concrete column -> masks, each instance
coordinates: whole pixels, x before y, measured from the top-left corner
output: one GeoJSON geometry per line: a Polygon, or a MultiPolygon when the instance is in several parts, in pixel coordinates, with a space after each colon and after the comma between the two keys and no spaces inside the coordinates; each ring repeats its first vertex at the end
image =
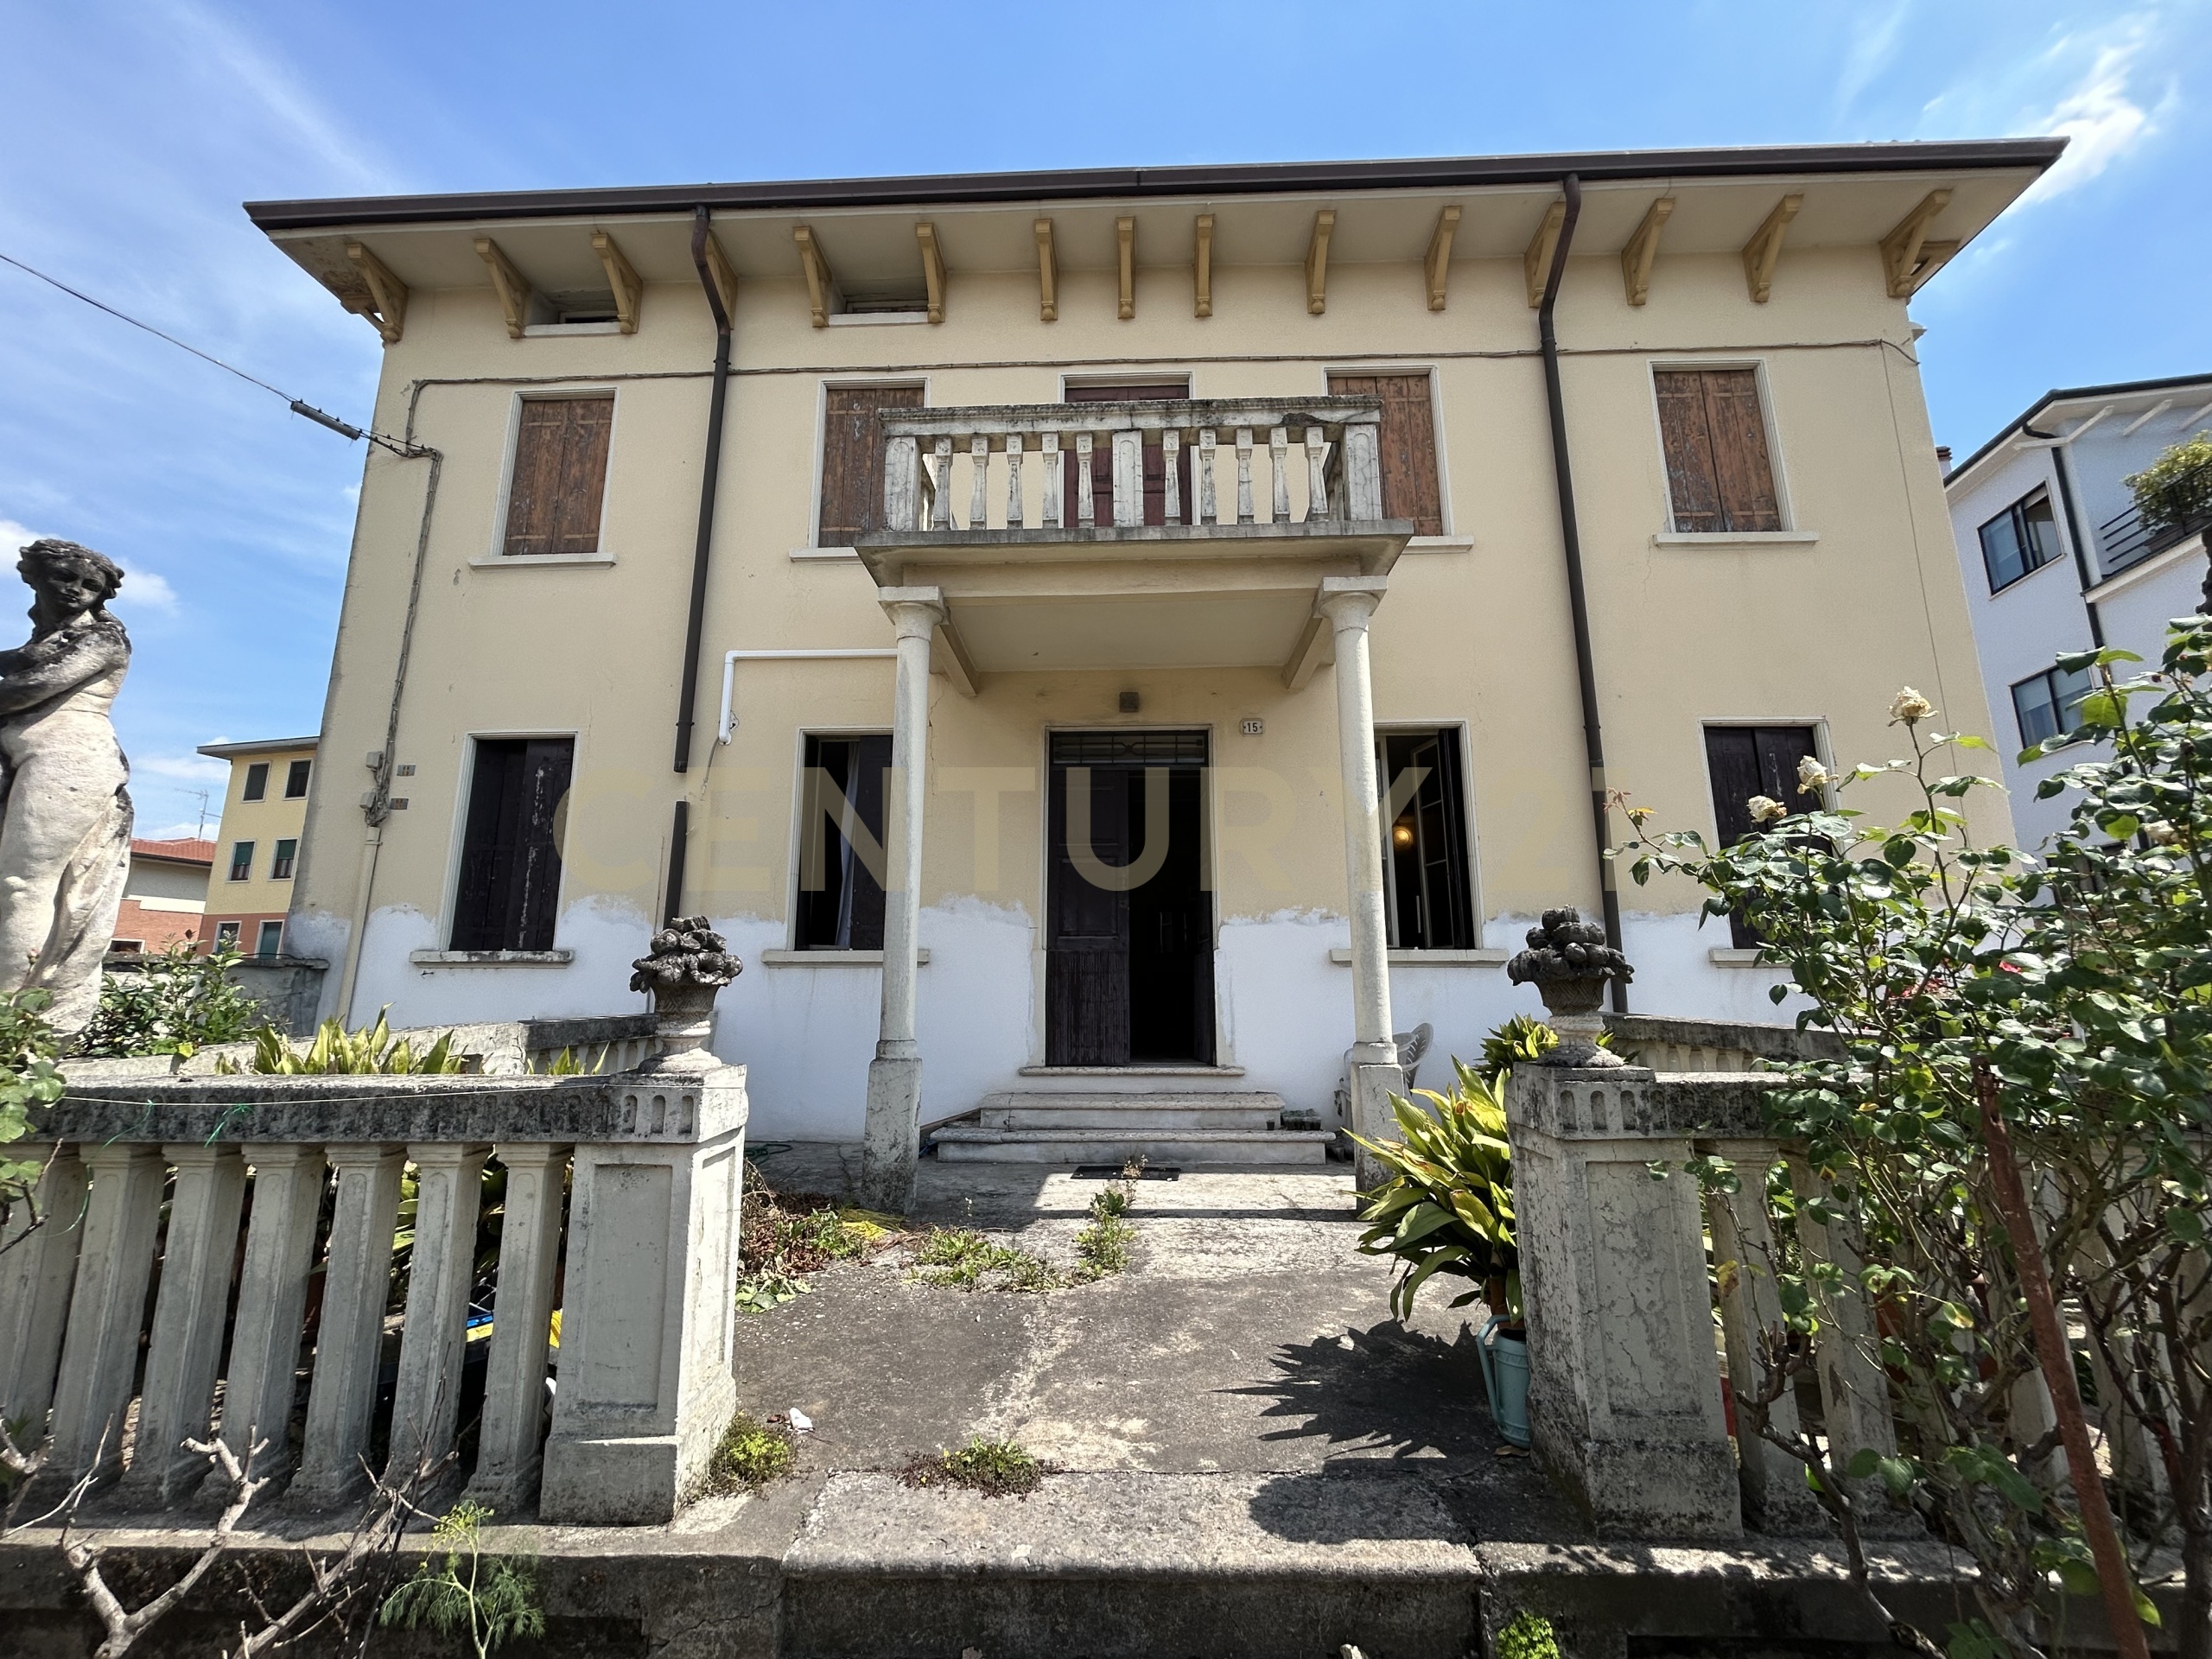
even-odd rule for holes
{"type": "MultiPolygon", "coordinates": [[[[1781,1328],[1784,1321],[1775,1278],[1774,1241],[1766,1198],[1768,1172],[1782,1160],[1770,1142],[1719,1142],[1716,1154],[1733,1163],[1739,1180],[1736,1194],[1711,1194],[1707,1205],[1715,1262],[1721,1264],[1723,1333],[1734,1395],[1741,1483],[1747,1521],[1765,1533],[1827,1535],[1829,1523],[1804,1482],[1803,1465],[1753,1432],[1744,1402],[1746,1395],[1762,1388],[1764,1373],[1757,1346],[1760,1332],[1781,1328]]],[[[1799,1422],[1794,1385],[1766,1408],[1772,1427],[1785,1438],[1797,1433],[1799,1422]]]]}
{"type": "Polygon", "coordinates": [[[132,1459],[124,1488],[138,1500],[165,1505],[196,1489],[209,1471],[207,1459],[181,1447],[185,1439],[206,1440],[209,1428],[245,1187],[245,1164],[236,1146],[183,1143],[166,1146],[162,1154],[175,1172],[160,1284],[147,1356],[132,1459]]]}
{"type": "MultiPolygon", "coordinates": [[[[1834,1295],[1820,1294],[1817,1307],[1824,1326],[1816,1342],[1815,1360],[1830,1456],[1839,1468],[1847,1465],[1863,1447],[1889,1458],[1897,1454],[1897,1442],[1885,1373],[1878,1358],[1872,1315],[1859,1283],[1864,1262],[1845,1228],[1825,1224],[1810,1214],[1808,1202],[1821,1195],[1821,1184],[1802,1159],[1789,1160],[1799,1205],[1795,1225],[1808,1265],[1830,1262],[1840,1271],[1843,1288],[1834,1295]]],[[[1916,1536],[1924,1530],[1913,1512],[1891,1502],[1878,1477],[1848,1483],[1864,1532],[1873,1536],[1916,1536]]]]}
{"type": "Polygon", "coordinates": [[[570,1148],[562,1146],[502,1143],[494,1151],[506,1174],[496,1300],[477,1460],[467,1496],[496,1512],[511,1514],[536,1495],[541,1465],[541,1425],[544,1411],[549,1334],[563,1217],[563,1180],[570,1148]]]}
{"type": "Polygon", "coordinates": [[[742,1271],[738,1246],[747,1099],[744,1068],[730,1067],[674,1078],[643,1071],[612,1080],[620,1122],[661,1125],[631,1140],[577,1146],[574,1154],[560,1364],[553,1425],[544,1449],[538,1516],[545,1524],[662,1524],[673,1518],[680,1496],[701,1474],[736,1407],[734,1286],[742,1271]]]}
{"type": "Polygon", "coordinates": [[[1643,1538],[1738,1537],[1744,1522],[1736,1454],[1726,1430],[1696,1184],[1681,1167],[1692,1153],[1688,1133],[1732,1103],[1757,1123],[1759,1086],[1739,1078],[1734,1103],[1639,1067],[1573,1067],[1524,1064],[1513,1068],[1507,1091],[1515,1199],[1530,1363],[1529,1416],[1535,1450],[1602,1535],[1643,1538]],[[1653,1180],[1647,1166],[1659,1160],[1674,1166],[1668,1179],[1653,1180]]]}
{"type": "Polygon", "coordinates": [[[220,1436],[242,1461],[257,1440],[268,1442],[256,1467],[270,1471],[290,1460],[288,1436],[326,1165],[320,1146],[270,1145],[254,1148],[251,1207],[226,1383],[220,1436]]]}
{"type": "MultiPolygon", "coordinates": [[[[1333,627],[1354,1010],[1354,1040],[1351,1065],[1351,1128],[1369,1140],[1391,1139],[1394,1123],[1389,1096],[1406,1088],[1392,1030],[1378,784],[1369,646],[1369,621],[1387,590],[1383,578],[1324,578],[1316,606],[1333,627]]],[[[1355,1179],[1362,1188],[1380,1184],[1384,1173],[1363,1147],[1356,1154],[1355,1179]]]]}
{"type": "Polygon", "coordinates": [[[48,1156],[32,1204],[16,1204],[10,1212],[0,1260],[0,1421],[25,1423],[26,1452],[43,1439],[62,1346],[85,1219],[86,1173],[75,1146],[63,1146],[48,1156]]]}
{"type": "Polygon", "coordinates": [[[921,1061],[915,1037],[916,988],[926,775],[928,685],[932,635],[947,616],[940,591],[933,588],[883,588],[878,598],[896,627],[898,644],[892,760],[898,798],[887,827],[892,832],[885,916],[880,1035],[868,1079],[860,1197],[866,1207],[900,1214],[910,1207],[919,1147],[921,1061]]]}
{"type": "Polygon", "coordinates": [[[378,1380],[381,1340],[404,1153],[398,1146],[357,1145],[330,1146],[326,1154],[337,1173],[337,1189],[302,1459],[288,1496],[302,1506],[334,1506],[350,1500],[370,1483],[362,1460],[367,1451],[378,1380]]]}
{"type": "Polygon", "coordinates": [[[134,1390],[140,1336],[166,1173],[162,1150],[154,1146],[116,1143],[84,1148],[92,1185],[54,1400],[51,1450],[39,1479],[42,1491],[70,1484],[93,1469],[96,1456],[103,1480],[122,1472],[121,1444],[126,1413],[134,1390]]]}
{"type": "Polygon", "coordinates": [[[490,1147],[426,1142],[409,1147],[408,1156],[416,1171],[417,1207],[391,1432],[387,1479],[394,1484],[406,1481],[423,1461],[436,1465],[454,1448],[469,1297],[474,1280],[475,1236],[480,1211],[482,1173],[490,1147]]]}

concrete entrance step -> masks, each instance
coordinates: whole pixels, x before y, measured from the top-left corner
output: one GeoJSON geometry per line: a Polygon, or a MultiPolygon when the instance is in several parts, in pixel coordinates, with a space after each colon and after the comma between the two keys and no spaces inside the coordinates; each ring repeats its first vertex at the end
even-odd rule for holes
{"type": "Polygon", "coordinates": [[[1128,1134],[1203,1129],[1271,1131],[1276,1128],[1285,1104],[1279,1095],[1261,1091],[1224,1092],[1178,1090],[1141,1093],[1109,1092],[1008,1091],[987,1096],[981,1105],[981,1127],[992,1129],[1102,1128],[1128,1134]]]}
{"type": "Polygon", "coordinates": [[[1063,1165],[1125,1162],[1140,1156],[1156,1165],[1324,1164],[1333,1132],[1233,1128],[1188,1128],[1128,1131],[1103,1127],[999,1128],[957,1125],[937,1130],[933,1137],[938,1159],[946,1162],[1014,1162],[1063,1165]]]}

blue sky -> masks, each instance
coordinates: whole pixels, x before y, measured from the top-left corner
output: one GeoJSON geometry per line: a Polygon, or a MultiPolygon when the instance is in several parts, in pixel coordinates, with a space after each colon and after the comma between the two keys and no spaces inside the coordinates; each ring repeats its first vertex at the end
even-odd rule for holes
{"type": "MultiPolygon", "coordinates": [[[[1915,302],[1938,441],[1970,449],[2048,386],[2212,371],[2208,146],[2212,0],[2048,3],[2009,0],[1503,4],[1306,3],[1001,7],[684,5],[219,5],[200,0],[0,1],[0,247],[339,414],[365,415],[378,361],[376,338],[266,244],[238,209],[253,198],[1076,166],[2069,133],[2068,161],[1915,302]]],[[[222,769],[193,754],[199,742],[312,732],[318,725],[361,464],[360,449],[289,416],[276,400],[0,265],[0,531],[67,536],[116,556],[133,575],[118,603],[137,650],[118,715],[145,833],[188,833],[222,769]]]]}

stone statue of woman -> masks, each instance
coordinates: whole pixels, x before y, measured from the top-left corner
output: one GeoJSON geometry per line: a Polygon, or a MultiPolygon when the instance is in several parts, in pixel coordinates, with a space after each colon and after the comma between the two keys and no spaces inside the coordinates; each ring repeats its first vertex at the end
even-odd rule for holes
{"type": "Polygon", "coordinates": [[[43,538],[22,549],[17,569],[35,595],[29,642],[0,654],[0,994],[40,986],[53,995],[45,1017],[66,1037],[83,1030],[97,1009],[103,959],[113,935],[127,872],[134,811],[126,786],[129,771],[108,713],[125,676],[131,648],[122,624],[105,609],[124,579],[120,567],[99,553],[67,541],[43,538]]]}

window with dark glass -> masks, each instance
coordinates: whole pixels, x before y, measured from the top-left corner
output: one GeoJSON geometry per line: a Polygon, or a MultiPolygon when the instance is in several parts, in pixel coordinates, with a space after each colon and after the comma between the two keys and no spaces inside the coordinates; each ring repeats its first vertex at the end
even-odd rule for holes
{"type": "Polygon", "coordinates": [[[891,737],[887,733],[836,737],[809,735],[805,740],[801,782],[802,825],[793,945],[798,950],[881,950],[883,943],[886,868],[883,849],[887,773],[891,765],[891,737]]]}
{"type": "Polygon", "coordinates": [[[241,799],[247,802],[259,802],[265,798],[270,767],[267,762],[251,763],[246,769],[241,799]]]}
{"type": "Polygon", "coordinates": [[[312,766],[312,761],[306,760],[296,760],[289,763],[283,793],[286,799],[297,799],[305,798],[308,794],[312,766]]]}
{"type": "Polygon", "coordinates": [[[229,880],[242,881],[250,879],[256,843],[251,841],[241,841],[233,844],[229,869],[229,880]]]}
{"type": "Polygon", "coordinates": [[[562,867],[560,836],[573,760],[572,738],[479,739],[463,839],[450,948],[458,950],[543,951],[552,950],[562,867]]]}
{"type": "MultiPolygon", "coordinates": [[[[1799,770],[1802,760],[1817,757],[1815,728],[1803,726],[1759,727],[1731,725],[1706,728],[1705,744],[1719,842],[1725,847],[1742,839],[1755,829],[1749,802],[1758,795],[1780,803],[1791,816],[1819,810],[1827,804],[1822,792],[1801,793],[1799,770]]],[[[1763,942],[1739,912],[1730,916],[1732,944],[1738,949],[1753,949],[1763,942]]]]}
{"type": "Polygon", "coordinates": [[[213,941],[213,948],[217,950],[236,949],[243,924],[238,921],[224,921],[217,923],[213,941]]]}
{"type": "Polygon", "coordinates": [[[2080,704],[2093,687],[2087,670],[2064,670],[2054,667],[2013,684],[2012,693],[2021,746],[2025,748],[2073,730],[2080,704]]]}
{"type": "Polygon", "coordinates": [[[284,924],[281,921],[265,920],[259,924],[256,954],[262,957],[274,957],[280,954],[284,924]]]}
{"type": "Polygon", "coordinates": [[[1995,593],[2062,556],[2057,531],[2048,491],[2039,487],[1980,527],[1979,537],[1991,592],[1995,593]]]}
{"type": "Polygon", "coordinates": [[[1381,775],[1389,802],[1397,808],[1385,832],[1384,884],[1389,948],[1410,950],[1463,950],[1475,948],[1465,809],[1457,728],[1378,734],[1377,741],[1381,775]]]}
{"type": "Polygon", "coordinates": [[[296,854],[297,840],[292,838],[278,839],[275,843],[270,874],[272,880],[288,880],[292,877],[296,854]]]}

